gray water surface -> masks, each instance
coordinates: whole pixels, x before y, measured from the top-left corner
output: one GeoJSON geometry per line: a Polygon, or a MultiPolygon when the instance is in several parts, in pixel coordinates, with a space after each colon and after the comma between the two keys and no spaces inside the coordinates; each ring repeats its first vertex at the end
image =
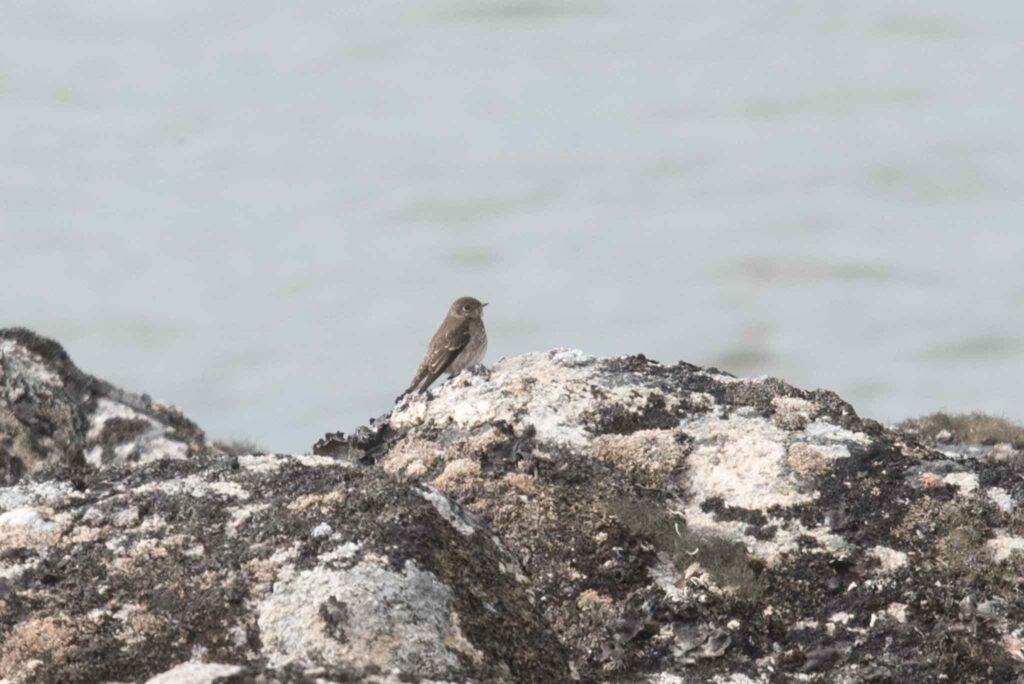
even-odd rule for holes
{"type": "Polygon", "coordinates": [[[26,325],[61,341],[84,370],[177,404],[216,437],[251,439],[272,450],[305,450],[324,430],[348,429],[387,409],[407,382],[451,298],[468,293],[487,301],[490,360],[565,345],[599,355],[641,353],[665,362],[686,361],[838,391],[864,415],[890,420],[937,409],[982,410],[1024,419],[1024,4],[946,2],[601,2],[377,0],[373,3],[140,1],[5,3],[0,32],[0,325],[26,325]]]}

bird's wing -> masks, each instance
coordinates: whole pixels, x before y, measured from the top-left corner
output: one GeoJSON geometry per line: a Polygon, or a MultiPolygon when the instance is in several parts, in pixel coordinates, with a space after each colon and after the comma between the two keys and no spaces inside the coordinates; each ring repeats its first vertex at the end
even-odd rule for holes
{"type": "Polygon", "coordinates": [[[466,347],[470,340],[470,329],[468,319],[464,319],[459,325],[446,329],[442,327],[435,335],[431,342],[430,351],[424,361],[427,372],[426,379],[420,389],[422,394],[437,378],[449,368],[452,363],[466,347]]]}

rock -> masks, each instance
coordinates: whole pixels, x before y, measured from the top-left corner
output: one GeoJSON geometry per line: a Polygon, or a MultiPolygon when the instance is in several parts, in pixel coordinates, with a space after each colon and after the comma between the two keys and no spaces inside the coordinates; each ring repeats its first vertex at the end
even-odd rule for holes
{"type": "Polygon", "coordinates": [[[598,682],[941,681],[1012,681],[1024,666],[1024,602],[1020,593],[1024,551],[1021,479],[1013,461],[939,453],[907,433],[862,418],[833,392],[800,390],[775,379],[744,380],[686,364],[664,366],[640,357],[597,359],[569,349],[503,359],[487,371],[468,370],[424,395],[410,395],[368,427],[326,436],[309,455],[223,454],[178,412],[117,390],[77,371],[57,345],[23,331],[3,332],[1,444],[18,482],[0,488],[0,676],[13,682],[174,681],[187,682],[598,682]],[[106,422],[126,411],[146,430],[114,432],[113,446],[99,440],[106,422]],[[161,437],[181,448],[153,446],[161,437]]]}
{"type": "Polygon", "coordinates": [[[241,458],[239,470],[218,470],[211,456],[107,468],[84,475],[85,489],[57,498],[26,484],[17,489],[34,507],[13,509],[0,518],[0,554],[7,568],[20,567],[19,591],[6,594],[0,621],[0,676],[17,681],[75,682],[139,680],[197,658],[222,665],[266,666],[271,674],[319,669],[343,682],[393,671],[409,676],[455,681],[503,679],[513,671],[540,681],[569,679],[568,662],[551,628],[543,622],[515,561],[487,530],[460,515],[458,506],[438,493],[425,497],[418,485],[400,482],[376,469],[359,469],[333,460],[269,455],[241,458]],[[45,524],[54,532],[38,544],[3,532],[45,524]]]}
{"type": "Polygon", "coordinates": [[[191,662],[179,665],[166,672],[149,679],[145,684],[213,684],[217,682],[221,684],[226,684],[232,680],[234,675],[241,673],[243,668],[238,666],[191,662]]]}
{"type": "Polygon", "coordinates": [[[684,364],[668,367],[641,358],[600,359],[560,350],[501,360],[486,377],[464,373],[425,397],[406,397],[386,420],[387,446],[376,458],[381,467],[411,481],[427,482],[475,512],[523,563],[549,624],[555,625],[581,679],[633,681],[678,675],[686,681],[710,681],[743,675],[765,682],[781,673],[824,680],[884,677],[895,671],[922,682],[946,676],[963,681],[995,681],[1021,667],[1012,648],[1012,620],[983,637],[921,643],[917,633],[961,624],[958,603],[970,587],[996,585],[1017,620],[1024,616],[1014,573],[1024,568],[1014,537],[1024,520],[1012,512],[1022,496],[1017,474],[990,460],[950,459],[866,419],[830,391],[802,391],[775,379],[750,381],[684,364]],[[694,657],[714,633],[712,657],[694,657]],[[935,475],[938,486],[921,486],[925,473],[935,475]]]}
{"type": "Polygon", "coordinates": [[[63,469],[68,476],[86,468],[133,462],[144,462],[188,457],[206,449],[205,438],[201,430],[173,407],[151,401],[148,397],[131,394],[80,371],[56,342],[40,337],[26,329],[0,329],[0,484],[12,484],[25,474],[37,475],[47,470],[63,469]]]}
{"type": "Polygon", "coordinates": [[[0,677],[16,682],[175,681],[436,681],[571,680],[570,664],[552,628],[544,622],[519,563],[473,515],[435,489],[392,477],[380,469],[322,456],[238,455],[229,463],[206,443],[201,432],[174,410],[117,391],[77,371],[57,345],[20,331],[4,335],[4,444],[13,448],[5,454],[23,463],[18,484],[0,488],[0,677]],[[110,420],[118,417],[146,423],[146,428],[100,438],[110,420]],[[85,454],[98,447],[116,452],[113,458],[90,459],[85,454]],[[46,416],[26,423],[19,416],[46,416]]]}

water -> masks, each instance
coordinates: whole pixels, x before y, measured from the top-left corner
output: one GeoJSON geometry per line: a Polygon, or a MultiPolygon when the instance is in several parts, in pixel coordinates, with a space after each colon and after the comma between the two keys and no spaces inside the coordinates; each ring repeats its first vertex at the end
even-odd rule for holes
{"type": "Polygon", "coordinates": [[[272,450],[303,450],[324,431],[350,428],[385,410],[405,385],[451,298],[467,293],[488,301],[489,358],[570,345],[595,354],[645,353],[654,359],[716,365],[741,375],[778,375],[800,386],[833,388],[867,415],[888,421],[937,409],[984,410],[1024,420],[1024,77],[1024,4],[1009,0],[978,7],[961,1],[699,2],[383,1],[360,3],[176,2],[5,3],[0,32],[0,324],[23,324],[60,340],[84,370],[177,404],[218,438],[249,438],[272,450]]]}

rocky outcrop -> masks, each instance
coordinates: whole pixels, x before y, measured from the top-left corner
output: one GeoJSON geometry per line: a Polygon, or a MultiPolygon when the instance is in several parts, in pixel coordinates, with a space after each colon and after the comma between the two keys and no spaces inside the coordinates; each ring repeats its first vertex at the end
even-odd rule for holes
{"type": "Polygon", "coordinates": [[[26,329],[0,329],[0,485],[14,483],[24,475],[65,474],[82,469],[86,464],[96,467],[113,463],[144,463],[168,459],[183,459],[204,450],[205,439],[201,430],[174,407],[154,402],[147,396],[128,393],[81,371],[72,363],[61,346],[26,329]]]}
{"type": "Polygon", "coordinates": [[[461,374],[429,394],[405,397],[391,413],[348,436],[336,432],[317,443],[314,455],[229,455],[206,443],[200,432],[173,410],[102,385],[77,371],[55,344],[21,331],[0,334],[0,446],[14,484],[0,489],[0,676],[15,681],[311,681],[586,682],[1013,681],[1024,669],[1024,519],[1020,453],[1010,444],[952,448],[862,419],[834,393],[801,391],[775,379],[746,380],[685,364],[663,366],[640,357],[597,359],[569,349],[519,356],[461,374]],[[111,417],[146,421],[145,430],[100,440],[111,417]]]}

